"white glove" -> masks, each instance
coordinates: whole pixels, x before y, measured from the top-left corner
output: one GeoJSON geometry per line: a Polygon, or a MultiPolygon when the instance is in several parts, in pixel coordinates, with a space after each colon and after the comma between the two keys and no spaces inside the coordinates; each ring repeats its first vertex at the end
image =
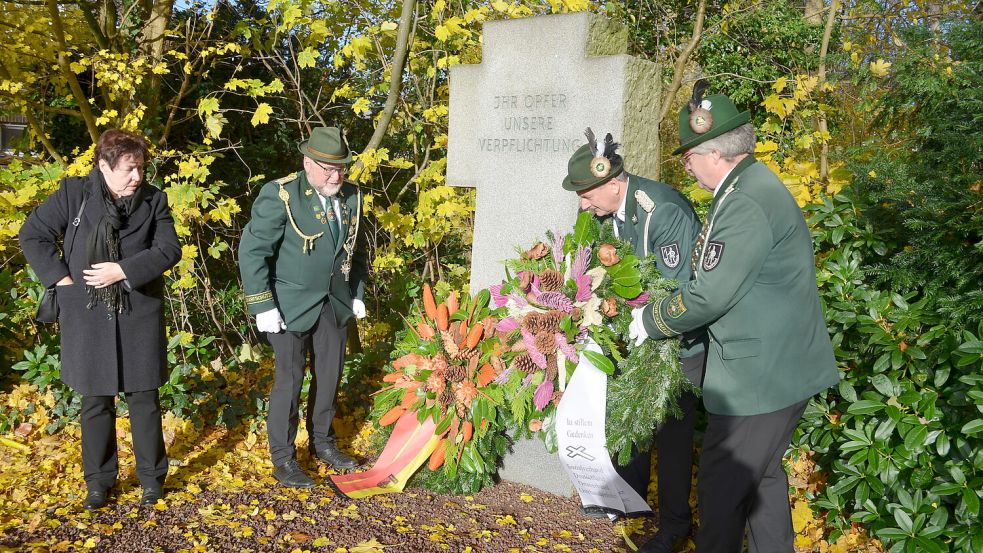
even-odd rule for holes
{"type": "Polygon", "coordinates": [[[366,309],[365,305],[363,301],[358,299],[353,299],[352,308],[353,313],[357,319],[361,319],[366,317],[366,309]]]}
{"type": "Polygon", "coordinates": [[[642,322],[642,317],[646,306],[633,309],[632,314],[632,321],[629,326],[629,339],[634,342],[634,346],[640,346],[645,340],[649,338],[642,322]]]}
{"type": "Polygon", "coordinates": [[[256,315],[256,323],[257,329],[261,332],[278,333],[286,329],[286,326],[278,309],[275,308],[256,315]]]}

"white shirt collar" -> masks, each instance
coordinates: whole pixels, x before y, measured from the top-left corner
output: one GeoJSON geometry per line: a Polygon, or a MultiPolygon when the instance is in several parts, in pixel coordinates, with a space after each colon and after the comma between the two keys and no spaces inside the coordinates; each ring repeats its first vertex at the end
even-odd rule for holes
{"type": "Polygon", "coordinates": [[[624,223],[626,215],[627,191],[627,182],[626,187],[625,194],[618,209],[615,214],[616,217],[624,223]]]}

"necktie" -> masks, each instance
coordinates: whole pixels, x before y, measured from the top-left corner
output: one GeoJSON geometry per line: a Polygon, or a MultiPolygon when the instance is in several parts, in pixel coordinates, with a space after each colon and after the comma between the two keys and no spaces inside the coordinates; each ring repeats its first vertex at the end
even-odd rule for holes
{"type": "Polygon", "coordinates": [[[333,240],[337,242],[340,232],[339,222],[337,217],[337,213],[334,208],[334,197],[326,198],[324,207],[327,212],[328,210],[328,226],[333,240]]]}
{"type": "Polygon", "coordinates": [[[618,234],[618,238],[623,238],[623,221],[619,217],[612,215],[618,234]]]}

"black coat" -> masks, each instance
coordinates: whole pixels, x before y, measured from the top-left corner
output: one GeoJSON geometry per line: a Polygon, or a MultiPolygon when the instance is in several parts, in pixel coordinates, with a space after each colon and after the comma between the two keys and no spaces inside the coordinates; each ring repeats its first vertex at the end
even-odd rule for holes
{"type": "Polygon", "coordinates": [[[181,252],[165,193],[149,185],[140,205],[135,207],[125,226],[120,229],[120,265],[127,279],[130,310],[118,315],[111,315],[101,301],[89,310],[82,270],[89,268],[87,249],[88,239],[105,212],[98,169],[94,169],[88,176],[63,178],[59,189],[32,212],[20,230],[19,237],[24,254],[43,284],[51,287],[70,272],[74,285],[56,287],[60,312],[62,380],[81,395],[107,395],[156,389],[166,381],[163,273],[179,261],[181,252]],[[71,221],[77,216],[84,194],[88,197],[73,244],[71,221]],[[67,240],[65,251],[72,247],[68,266],[62,258],[59,244],[67,240]]]}

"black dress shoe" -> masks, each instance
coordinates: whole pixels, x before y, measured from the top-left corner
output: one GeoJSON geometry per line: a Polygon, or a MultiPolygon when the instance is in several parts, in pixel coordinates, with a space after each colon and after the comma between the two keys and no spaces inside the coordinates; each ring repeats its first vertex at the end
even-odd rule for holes
{"type": "Polygon", "coordinates": [[[685,549],[686,541],[686,535],[671,534],[660,530],[655,537],[644,544],[639,548],[638,553],[674,553],[685,549]]]}
{"type": "Polygon", "coordinates": [[[280,465],[275,466],[273,474],[282,486],[297,488],[307,488],[314,487],[315,483],[299,466],[295,459],[291,459],[280,465]]]}
{"type": "Polygon", "coordinates": [[[161,488],[153,487],[144,488],[140,501],[140,505],[154,505],[158,500],[162,498],[163,494],[161,488]]]}
{"type": "Polygon", "coordinates": [[[311,453],[319,459],[335,468],[344,469],[349,469],[358,466],[358,462],[356,460],[339,450],[335,444],[329,444],[318,450],[311,450],[311,453]]]}
{"type": "Polygon", "coordinates": [[[89,490],[83,504],[84,508],[88,510],[92,510],[99,509],[106,506],[107,502],[107,491],[93,491],[89,490]]]}

